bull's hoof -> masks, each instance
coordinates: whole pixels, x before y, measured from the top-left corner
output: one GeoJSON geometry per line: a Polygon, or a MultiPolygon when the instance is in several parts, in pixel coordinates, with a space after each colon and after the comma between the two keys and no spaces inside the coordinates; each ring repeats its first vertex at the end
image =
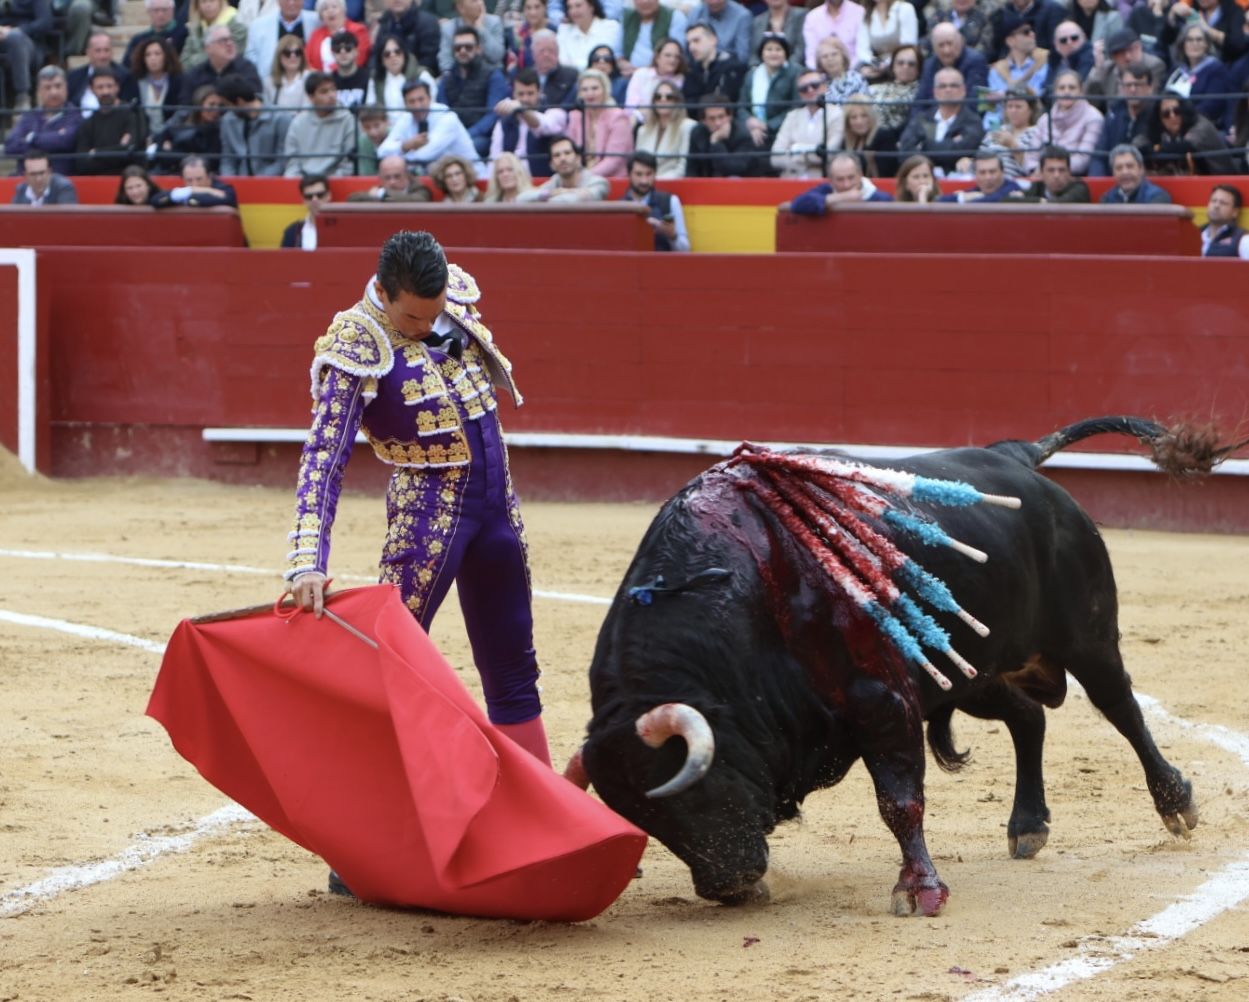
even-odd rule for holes
{"type": "Polygon", "coordinates": [[[1175,837],[1187,839],[1191,837],[1190,833],[1197,825],[1199,821],[1199,812],[1196,804],[1191,801],[1176,814],[1162,815],[1162,819],[1168,831],[1175,837]]]}
{"type": "Polygon", "coordinates": [[[1011,857],[1017,859],[1033,859],[1047,843],[1049,831],[1047,827],[1041,830],[1020,835],[1020,836],[1008,836],[1008,844],[1011,857]]]}
{"type": "Polygon", "coordinates": [[[912,889],[901,886],[895,887],[891,897],[891,910],[894,915],[901,917],[908,917],[914,915],[922,915],[926,917],[933,917],[939,914],[945,906],[949,895],[948,889],[943,883],[936,886],[912,889]]]}
{"type": "Polygon", "coordinates": [[[754,884],[742,890],[721,896],[719,899],[722,904],[735,907],[739,906],[757,904],[766,904],[770,899],[770,891],[765,881],[761,879],[754,884]]]}

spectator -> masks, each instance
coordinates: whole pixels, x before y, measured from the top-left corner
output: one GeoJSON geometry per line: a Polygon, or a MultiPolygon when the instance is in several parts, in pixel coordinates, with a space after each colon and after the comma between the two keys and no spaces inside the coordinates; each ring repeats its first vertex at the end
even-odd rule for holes
{"type": "Polygon", "coordinates": [[[569,115],[567,136],[584,151],[583,158],[584,166],[597,175],[604,177],[625,177],[628,154],[633,153],[632,120],[625,110],[618,107],[609,92],[607,76],[599,70],[587,69],[581,73],[578,85],[578,107],[569,115]]]}
{"type": "Polygon", "coordinates": [[[1233,92],[1232,82],[1227,68],[1212,52],[1208,28],[1200,21],[1185,26],[1180,33],[1174,52],[1175,71],[1168,80],[1168,87],[1184,93],[1194,102],[1198,112],[1208,118],[1220,129],[1228,127],[1233,120],[1235,101],[1224,96],[1233,92]]]}
{"type": "Polygon", "coordinates": [[[554,32],[546,29],[534,33],[531,46],[534,59],[534,69],[538,74],[545,107],[558,107],[568,110],[576,100],[576,87],[579,74],[578,70],[560,64],[558,39],[554,32]]]}
{"type": "Polygon", "coordinates": [[[1123,99],[1112,103],[1104,119],[1102,130],[1095,145],[1095,151],[1089,161],[1088,176],[1104,177],[1111,175],[1106,151],[1122,144],[1137,145],[1142,148],[1146,144],[1143,138],[1138,145],[1136,138],[1144,134],[1151,106],[1141,98],[1150,91],[1150,78],[1148,68],[1143,64],[1133,64],[1122,71],[1119,84],[1123,99]]]}
{"type": "Polygon", "coordinates": [[[719,49],[715,31],[709,24],[692,24],[687,30],[686,36],[690,64],[684,80],[683,89],[687,105],[692,107],[700,103],[707,94],[716,93],[723,95],[735,104],[740,94],[745,73],[745,64],[730,53],[719,49]]]}
{"type": "Polygon", "coordinates": [[[900,167],[896,177],[897,201],[927,204],[937,201],[942,194],[932,161],[924,155],[914,155],[907,158],[900,167]]]}
{"type": "Polygon", "coordinates": [[[841,39],[834,35],[826,38],[818,44],[816,51],[816,60],[818,68],[826,78],[826,100],[832,103],[839,104],[854,94],[866,94],[870,91],[867,81],[851,67],[850,56],[841,39]]]}
{"type": "Polygon", "coordinates": [[[1140,149],[1133,145],[1122,144],[1113,148],[1109,155],[1111,172],[1116,184],[1102,195],[1100,204],[1112,205],[1123,204],[1169,204],[1172,200],[1168,193],[1145,177],[1145,162],[1140,149]]]}
{"type": "Polygon", "coordinates": [[[431,178],[446,202],[470,204],[481,201],[481,193],[476,186],[476,175],[470,160],[452,154],[443,157],[430,166],[429,173],[431,178]]]}
{"type": "Polygon", "coordinates": [[[332,78],[324,73],[312,72],[305,82],[306,93],[310,100],[310,107],[297,113],[288,126],[283,152],[287,160],[284,175],[296,178],[302,174],[317,174],[329,176],[343,176],[352,173],[352,154],[356,148],[355,123],[350,111],[338,105],[337,89],[332,78]]]}
{"type": "Polygon", "coordinates": [[[243,50],[246,59],[263,72],[268,72],[271,68],[279,65],[277,58],[281,45],[287,43],[287,37],[291,36],[298,40],[301,49],[321,24],[315,12],[304,8],[301,0],[276,0],[249,24],[246,46],[243,50]]]}
{"type": "Polygon", "coordinates": [[[333,61],[330,73],[337,90],[339,105],[344,108],[355,108],[364,103],[370,82],[367,69],[358,62],[358,42],[351,32],[345,30],[336,33],[331,39],[331,50],[333,61]]]}
{"type": "Polygon", "coordinates": [[[689,14],[689,24],[708,24],[714,29],[720,49],[733,55],[744,67],[751,56],[750,41],[752,18],[750,11],[736,0],[704,0],[689,14]]]}
{"type": "Polygon", "coordinates": [[[521,200],[523,194],[533,189],[532,179],[523,161],[514,154],[504,151],[493,161],[484,199],[486,203],[513,203],[521,200]]]}
{"type": "Polygon", "coordinates": [[[1055,31],[1054,43],[1049,55],[1049,70],[1046,80],[1053,81],[1060,70],[1068,69],[1076,72],[1084,82],[1094,65],[1095,59],[1094,46],[1090,43],[1083,29],[1074,20],[1065,20],[1058,25],[1055,31]]]}
{"type": "Polygon", "coordinates": [[[1213,55],[1230,64],[1244,55],[1249,46],[1244,27],[1244,13],[1234,0],[1176,0],[1166,12],[1164,27],[1157,42],[1163,49],[1175,46],[1184,27],[1191,23],[1203,24],[1206,28],[1213,55]]]}
{"type": "Polygon", "coordinates": [[[918,19],[915,7],[907,0],[873,0],[871,9],[857,35],[857,47],[854,53],[855,67],[864,78],[871,82],[886,79],[889,74],[892,54],[900,46],[918,43],[918,19]]]}
{"type": "Polygon", "coordinates": [[[234,110],[224,115],[221,126],[222,154],[220,172],[227,176],[283,176],[286,164],[284,156],[286,134],[290,119],[285,113],[264,110],[263,101],[249,82],[240,77],[226,77],[218,88],[220,95],[234,110]]]}
{"type": "Polygon", "coordinates": [[[183,101],[183,78],[180,61],[169,40],[161,37],[153,37],[134,50],[130,67],[130,73],[121,90],[121,101],[135,105],[142,109],[146,118],[146,133],[153,134],[158,133],[183,101]]]}
{"type": "Polygon", "coordinates": [[[876,103],[880,126],[896,135],[904,127],[911,113],[911,106],[918,92],[918,82],[923,69],[923,57],[918,46],[904,45],[895,49],[891,59],[889,73],[885,81],[869,85],[869,94],[876,103]]]}
{"type": "Polygon", "coordinates": [[[23,165],[23,180],[17,185],[11,204],[23,206],[78,204],[77,193],[71,181],[53,170],[50,157],[44,152],[34,147],[27,149],[23,165]]]}
{"type": "MultiPolygon", "coordinates": [[[[410,55],[418,66],[432,73],[439,72],[438,56],[441,43],[441,29],[437,16],[424,9],[420,0],[384,0],[385,8],[375,28],[374,41],[375,52],[385,40],[392,37],[398,39],[406,57],[410,55]]],[[[395,103],[402,106],[401,100],[395,103]]]]}
{"type": "Polygon", "coordinates": [[[217,85],[224,76],[240,75],[249,81],[258,92],[264,92],[258,69],[239,54],[236,44],[227,26],[218,25],[210,28],[205,36],[204,49],[207,58],[193,68],[187,68],[184,60],[183,66],[185,71],[184,92],[192,93],[204,85],[217,85]]]}
{"type": "Polygon", "coordinates": [[[788,42],[793,61],[800,66],[804,64],[805,54],[803,35],[803,25],[806,13],[805,9],[792,5],[786,0],[765,0],[764,9],[752,18],[749,48],[755,64],[759,61],[760,45],[765,34],[783,34],[788,42]]]}
{"type": "Polygon", "coordinates": [[[357,61],[360,66],[366,66],[371,52],[371,45],[368,29],[363,24],[348,18],[344,0],[316,0],[315,11],[321,23],[306,40],[305,48],[308,65],[312,70],[329,73],[334,64],[331,39],[339,32],[345,30],[351,32],[357,40],[357,61]]]}
{"type": "Polygon", "coordinates": [[[771,147],[771,167],[784,178],[817,178],[823,176],[827,153],[841,148],[844,128],[843,111],[838,105],[826,104],[823,99],[826,81],[820,70],[802,70],[797,82],[797,94],[803,104],[787,113],[771,147]]]}
{"type": "Polygon", "coordinates": [[[1002,7],[990,16],[992,39],[989,50],[985,53],[990,63],[1004,58],[1007,54],[1008,28],[1015,18],[1020,18],[1033,27],[1037,44],[1047,49],[1052,45],[1057,25],[1068,16],[1066,7],[1050,0],[1006,0],[1002,7]]]}
{"type": "MultiPolygon", "coordinates": [[[[980,145],[981,150],[998,153],[1008,177],[1017,178],[1032,172],[1026,158],[1040,147],[1043,135],[1035,125],[1037,108],[1036,95],[1029,89],[1010,89],[1005,94],[1003,121],[985,133],[980,145]]],[[[972,157],[959,158],[956,168],[957,173],[969,173],[972,169],[972,157]]]]}
{"type": "Polygon", "coordinates": [[[873,182],[864,177],[860,160],[856,153],[843,152],[834,155],[829,161],[828,172],[828,181],[799,195],[788,207],[791,212],[801,215],[822,215],[837,204],[855,202],[885,202],[894,200],[890,195],[876,188],[873,182]]]}
{"type": "Polygon", "coordinates": [[[263,86],[266,104],[285,109],[298,110],[309,106],[305,85],[306,79],[312,71],[307,62],[304,42],[297,36],[290,34],[283,36],[280,40],[263,86]]]}
{"type": "Polygon", "coordinates": [[[931,39],[934,59],[926,60],[916,97],[915,115],[926,115],[932,112],[923,102],[931,101],[935,95],[934,78],[940,70],[950,68],[958,70],[966,88],[974,92],[977,88],[987,87],[988,75],[988,64],[980,52],[967,46],[958,28],[949,23],[941,23],[932,30],[931,39]]]}
{"type": "Polygon", "coordinates": [[[1123,17],[1109,0],[1072,0],[1070,7],[1070,18],[1095,48],[1100,42],[1104,48],[1105,39],[1124,28],[1123,17]]]}
{"type": "Polygon", "coordinates": [[[1022,190],[1018,184],[1006,176],[1000,156],[993,151],[979,150],[975,154],[973,167],[976,184],[974,188],[947,193],[938,198],[938,202],[949,202],[968,203],[973,202],[996,203],[1022,194],[1022,190]]]}
{"type": "Polygon", "coordinates": [[[377,169],[378,184],[370,188],[350,193],[347,197],[347,202],[376,201],[403,202],[429,202],[432,198],[430,191],[419,179],[411,174],[403,157],[398,155],[391,155],[381,159],[377,169]]]}
{"type": "Polygon", "coordinates": [[[523,202],[570,201],[602,201],[608,196],[609,184],[605,178],[586,169],[582,161],[581,151],[568,136],[558,136],[551,141],[550,153],[553,176],[540,186],[518,195],[517,201],[523,202]]]}
{"type": "Polygon", "coordinates": [[[621,106],[624,102],[628,81],[621,73],[617,59],[609,46],[599,45],[594,48],[589,55],[586,68],[600,71],[607,77],[609,88],[609,94],[616,103],[621,106]]]}
{"type": "Polygon", "coordinates": [[[187,29],[175,16],[175,0],[144,0],[144,9],[149,21],[148,27],[140,31],[130,39],[121,61],[124,66],[132,66],[136,50],[152,40],[165,40],[175,54],[181,53],[188,34],[187,29]]]}
{"type": "Polygon", "coordinates": [[[1141,0],[1141,2],[1133,4],[1128,11],[1123,12],[1126,19],[1125,27],[1136,32],[1143,44],[1145,51],[1161,56],[1165,53],[1165,47],[1159,45],[1159,40],[1166,27],[1166,14],[1173,0],[1141,0]]]}
{"type": "Polygon", "coordinates": [[[488,154],[493,129],[497,119],[494,107],[508,97],[508,84],[501,70],[488,68],[483,60],[476,30],[468,26],[456,30],[453,39],[454,65],[442,75],[438,82],[437,100],[454,111],[467,130],[478,156],[485,158],[488,154]]]}
{"type": "Polygon", "coordinates": [[[1026,87],[1037,93],[1044,92],[1048,68],[1048,49],[1038,48],[1035,30],[1032,24],[1015,14],[1009,7],[1002,12],[1002,19],[999,26],[1004,35],[1007,55],[990,65],[988,80],[988,92],[983,99],[999,103],[1008,89],[1026,87]]]}
{"type": "Polygon", "coordinates": [[[1166,77],[1165,63],[1157,57],[1144,52],[1139,36],[1131,29],[1123,29],[1110,35],[1106,40],[1103,56],[1095,58],[1095,65],[1086,78],[1086,90],[1090,97],[1103,96],[1109,99],[1119,96],[1122,72],[1128,65],[1143,65],[1149,73],[1152,93],[1160,92],[1166,77]]]}
{"type": "Polygon", "coordinates": [[[391,126],[389,118],[385,109],[375,105],[367,105],[357,111],[358,130],[357,143],[356,174],[369,175],[376,174],[379,166],[378,149],[389,133],[391,126]]]}
{"type": "Polygon", "coordinates": [[[670,251],[689,252],[690,245],[682,207],[677,195],[656,189],[657,162],[655,156],[645,152],[635,152],[629,157],[628,168],[629,185],[620,200],[644,203],[649,209],[648,222],[654,232],[654,250],[664,252],[670,251]]]}
{"type": "MultiPolygon", "coordinates": [[[[1071,169],[1077,176],[1087,173],[1090,158],[1104,127],[1104,116],[1084,98],[1080,77],[1074,70],[1062,71],[1053,84],[1055,99],[1050,111],[1040,117],[1035,127],[1035,133],[1048,144],[1065,148],[1071,155],[1071,169]]],[[[1033,151],[1025,155],[1025,163],[1030,174],[1040,165],[1039,152],[1033,151]]]]}
{"type": "Polygon", "coordinates": [[[223,0],[191,0],[191,13],[187,37],[180,55],[183,66],[188,71],[197,67],[209,58],[208,51],[209,34],[213,28],[220,27],[226,29],[233,43],[232,59],[244,52],[247,46],[248,28],[237,16],[237,9],[223,0]]]}
{"type": "Polygon", "coordinates": [[[541,104],[541,92],[536,71],[531,67],[519,69],[513,81],[513,94],[498,103],[494,108],[497,119],[491,138],[489,158],[492,163],[505,153],[520,158],[530,176],[550,176],[549,155],[549,144],[552,137],[563,134],[567,124],[567,113],[561,108],[543,108],[541,104]]]}
{"type": "Polygon", "coordinates": [[[785,35],[765,35],[759,46],[760,61],[748,72],[743,84],[737,117],[747,128],[757,146],[770,148],[797,96],[796,85],[800,69],[789,62],[790,48],[785,35]]]}
{"type": "Polygon", "coordinates": [[[213,176],[207,163],[203,157],[193,155],[185,158],[179,167],[183,185],[158,193],[152,203],[156,208],[181,207],[237,207],[237,196],[232,186],[221,181],[213,176]]]}
{"type": "Polygon", "coordinates": [[[438,57],[438,67],[443,74],[454,68],[453,43],[456,33],[463,28],[471,28],[476,31],[483,62],[490,70],[502,69],[506,53],[505,32],[502,20],[497,16],[486,12],[485,0],[455,0],[456,16],[444,22],[441,26],[440,46],[438,57]]]}
{"type": "Polygon", "coordinates": [[[683,86],[686,70],[686,61],[682,45],[674,39],[667,39],[660,42],[655,51],[652,65],[635,69],[629,80],[624,105],[638,123],[644,121],[657,86],[662,81],[673,84],[678,90],[683,86]]]}
{"type": "Polygon", "coordinates": [[[1151,173],[1177,174],[1222,175],[1235,173],[1235,166],[1228,146],[1211,121],[1198,113],[1190,100],[1168,91],[1153,108],[1147,118],[1144,135],[1137,138],[1138,145],[1142,145],[1147,167],[1151,173]]]}
{"type": "Polygon", "coordinates": [[[73,153],[76,147],[76,135],[82,123],[79,109],[67,103],[67,85],[65,72],[57,66],[46,66],[38,72],[37,107],[22,114],[10,132],[4,144],[5,155],[19,159],[18,169],[22,166],[19,160],[31,149],[37,149],[50,158],[50,172],[69,172],[73,170],[73,153]]]}
{"type": "Polygon", "coordinates": [[[658,162],[657,174],[660,179],[686,177],[691,136],[696,124],[687,114],[683,95],[674,82],[663,81],[657,86],[652,97],[652,106],[648,108],[643,122],[636,130],[634,144],[635,152],[645,152],[654,156],[658,162]]]}
{"type": "Polygon", "coordinates": [[[846,151],[855,153],[860,159],[864,175],[873,178],[892,176],[896,168],[898,132],[880,127],[875,103],[866,95],[853,95],[842,107],[844,118],[844,134],[843,147],[846,151]]]}
{"type": "Polygon", "coordinates": [[[327,177],[319,174],[308,174],[301,177],[299,184],[300,191],[305,207],[305,217],[290,224],[284,231],[280,244],[280,248],[313,251],[317,249],[318,241],[317,216],[322,208],[332,200],[332,196],[327,177]]]}
{"type": "Polygon", "coordinates": [[[1071,168],[1072,158],[1068,151],[1058,146],[1044,147],[1039,158],[1040,180],[1033,182],[1025,194],[1026,200],[1050,203],[1077,204],[1088,204],[1091,200],[1087,184],[1081,179],[1073,177],[1071,168]]]}
{"type": "Polygon", "coordinates": [[[573,67],[579,70],[587,66],[590,53],[595,46],[602,44],[610,46],[614,52],[619,53],[623,45],[623,35],[620,23],[605,17],[601,0],[567,0],[567,18],[557,29],[560,61],[563,65],[573,67]]]}
{"type": "MultiPolygon", "coordinates": [[[[0,74],[7,70],[12,87],[14,111],[25,112],[31,109],[32,81],[42,61],[44,39],[53,26],[50,0],[26,0],[0,7],[0,74]]],[[[87,5],[89,25],[90,0],[79,0],[87,5]]]]}
{"type": "Polygon", "coordinates": [[[86,44],[86,63],[69,73],[67,78],[69,103],[78,105],[84,119],[88,118],[98,105],[89,84],[96,73],[106,69],[112,72],[119,86],[126,84],[129,74],[125,68],[112,59],[112,37],[103,31],[90,34],[86,44]]]}
{"type": "Polygon", "coordinates": [[[934,35],[936,27],[941,24],[950,24],[958,31],[966,48],[975,49],[983,58],[991,50],[993,41],[988,12],[978,4],[978,0],[952,0],[948,8],[941,6],[930,13],[931,34],[921,43],[925,57],[932,57],[935,53],[936,39],[934,35]]]}
{"type": "Polygon", "coordinates": [[[918,151],[926,153],[938,168],[948,173],[953,172],[960,157],[979,148],[984,132],[979,117],[973,108],[964,105],[966,89],[961,73],[955,68],[942,68],[936,73],[934,82],[937,104],[935,111],[920,110],[911,119],[899,140],[899,150],[904,153],[918,151]]]}
{"type": "Polygon", "coordinates": [[[816,60],[820,42],[834,36],[840,40],[846,54],[847,67],[850,68],[850,54],[858,51],[858,36],[865,19],[865,9],[857,3],[844,0],[825,0],[824,3],[809,10],[804,20],[803,33],[804,49],[808,68],[814,69],[821,68],[816,60]]]}
{"type": "Polygon", "coordinates": [[[220,156],[220,119],[226,104],[214,85],[203,85],[192,93],[190,108],[180,111],[168,121],[164,129],[154,137],[148,149],[149,159],[154,158],[158,172],[172,173],[172,165],[191,155],[202,157],[210,164],[215,164],[220,156]]]}
{"type": "Polygon", "coordinates": [[[478,156],[471,138],[460,120],[446,105],[432,101],[429,85],[419,79],[404,85],[404,101],[409,113],[408,117],[393,128],[378,150],[381,156],[396,154],[403,155],[410,168],[422,170],[446,154],[454,153],[472,161],[478,156]]]}
{"type": "Polygon", "coordinates": [[[97,104],[96,113],[83,123],[76,136],[77,164],[76,173],[80,175],[117,174],[132,161],[138,151],[144,148],[146,119],[138,109],[118,104],[120,89],[116,78],[108,68],[98,70],[93,76],[90,87],[97,104]]]}
{"type": "Polygon", "coordinates": [[[763,171],[765,159],[759,155],[748,131],[732,117],[733,103],[727,95],[714,92],[703,99],[702,122],[691,132],[689,153],[687,159],[687,177],[716,177],[759,176],[763,171]]]}
{"type": "Polygon", "coordinates": [[[375,56],[373,74],[369,83],[366,100],[368,104],[385,106],[392,127],[400,122],[407,114],[403,101],[403,87],[411,80],[422,79],[433,89],[435,81],[429,70],[419,63],[416,57],[404,47],[402,39],[396,35],[379,35],[374,50],[375,56]]]}
{"type": "Polygon", "coordinates": [[[1208,223],[1201,229],[1202,257],[1238,258],[1242,260],[1249,260],[1249,233],[1237,224],[1243,205],[1243,198],[1238,188],[1229,184],[1217,184],[1211,191],[1207,208],[1208,223]]]}
{"type": "Polygon", "coordinates": [[[1249,84],[1245,91],[1236,103],[1233,128],[1231,133],[1232,145],[1236,152],[1237,158],[1236,165],[1240,168],[1236,173],[1244,173],[1249,164],[1244,159],[1246,153],[1249,153],[1249,84]]]}
{"type": "Polygon", "coordinates": [[[118,187],[113,204],[135,207],[148,207],[160,193],[160,189],[151,178],[144,167],[131,164],[122,170],[118,187]]]}
{"type": "Polygon", "coordinates": [[[514,70],[534,67],[532,44],[534,36],[541,30],[553,31],[548,15],[548,9],[544,0],[523,0],[522,9],[522,22],[511,31],[507,61],[514,70]]]}
{"type": "Polygon", "coordinates": [[[684,14],[680,9],[661,4],[659,0],[634,0],[633,8],[624,10],[622,17],[622,42],[619,69],[627,78],[653,65],[656,47],[668,40],[675,40],[679,46],[684,39],[688,23],[684,14]]]}

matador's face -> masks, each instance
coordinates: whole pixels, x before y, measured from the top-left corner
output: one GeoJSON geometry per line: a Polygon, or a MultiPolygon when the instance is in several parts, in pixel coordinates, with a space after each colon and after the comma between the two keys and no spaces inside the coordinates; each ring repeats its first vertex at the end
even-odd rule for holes
{"type": "Polygon", "coordinates": [[[427,299],[400,289],[392,300],[379,282],[375,282],[375,290],[390,323],[394,329],[407,338],[415,340],[423,339],[431,333],[435,322],[446,306],[446,289],[436,297],[427,299]]]}

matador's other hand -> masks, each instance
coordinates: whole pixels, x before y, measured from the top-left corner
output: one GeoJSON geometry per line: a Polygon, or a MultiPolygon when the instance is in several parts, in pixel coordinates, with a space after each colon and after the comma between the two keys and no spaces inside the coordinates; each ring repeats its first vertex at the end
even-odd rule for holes
{"type": "Polygon", "coordinates": [[[291,584],[291,593],[297,605],[305,611],[313,612],[314,616],[318,618],[322,616],[324,606],[325,590],[328,583],[326,576],[318,572],[306,572],[295,577],[291,584]]]}

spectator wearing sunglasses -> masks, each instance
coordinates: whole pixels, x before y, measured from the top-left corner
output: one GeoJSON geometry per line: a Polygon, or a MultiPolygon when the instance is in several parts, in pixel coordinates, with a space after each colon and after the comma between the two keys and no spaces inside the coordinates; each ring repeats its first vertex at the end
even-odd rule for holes
{"type": "Polygon", "coordinates": [[[657,177],[661,179],[686,177],[691,137],[697,123],[688,116],[683,95],[676,83],[665,80],[656,86],[644,118],[635,133],[635,151],[653,154],[657,161],[657,177]]]}
{"type": "Polygon", "coordinates": [[[351,32],[344,30],[335,34],[331,40],[331,49],[334,61],[331,75],[338,91],[338,104],[344,108],[355,108],[361,106],[365,101],[370,80],[367,69],[358,62],[358,42],[351,32]]]}
{"type": "Polygon", "coordinates": [[[891,58],[887,80],[869,85],[869,94],[876,103],[879,124],[882,129],[899,133],[909,118],[918,90],[920,77],[923,70],[924,59],[918,46],[904,45],[896,49],[891,58]]]}
{"type": "MultiPolygon", "coordinates": [[[[1001,102],[1007,90],[1027,88],[1038,94],[1044,90],[1048,71],[1048,49],[1038,47],[1036,32],[1033,26],[1008,8],[1003,11],[999,27],[1005,34],[1006,56],[994,62],[990,67],[987,86],[990,92],[984,96],[990,101],[1001,102]]],[[[997,112],[1000,116],[1001,109],[999,104],[997,112]]]]}
{"type": "Polygon", "coordinates": [[[437,16],[424,8],[420,0],[385,0],[385,9],[378,20],[374,37],[378,46],[389,36],[397,36],[406,52],[411,54],[420,66],[435,74],[440,73],[438,59],[441,40],[441,29],[437,16]]]}
{"type": "Polygon", "coordinates": [[[299,42],[301,50],[304,43],[321,24],[315,12],[304,8],[301,0],[278,0],[249,24],[245,57],[262,71],[272,67],[279,50],[289,34],[299,42]]]}
{"type": "Polygon", "coordinates": [[[452,70],[455,64],[453,45],[457,33],[464,28],[473,28],[477,33],[482,62],[491,70],[502,69],[506,55],[506,39],[504,23],[500,17],[486,12],[485,0],[455,0],[456,16],[442,23],[438,62],[441,73],[446,73],[452,70]]]}
{"type": "Polygon", "coordinates": [[[1051,46],[1058,23],[1070,16],[1067,7],[1052,0],[1009,0],[990,16],[992,39],[988,47],[987,57],[990,63],[1004,58],[1008,52],[1007,41],[1014,18],[1022,19],[1033,28],[1037,45],[1044,47],[1051,46]]]}
{"type": "Polygon", "coordinates": [[[496,106],[509,96],[508,83],[501,70],[488,68],[481,55],[478,32],[470,26],[457,29],[453,37],[453,65],[438,81],[437,100],[455,112],[467,130],[479,157],[488,157],[492,132],[497,121],[496,106]]]}
{"type": "Polygon", "coordinates": [[[1222,175],[1235,173],[1236,169],[1229,149],[1213,123],[1198,112],[1190,100],[1168,91],[1159,100],[1148,117],[1144,136],[1146,165],[1151,172],[1184,175],[1222,175]]]}
{"type": "Polygon", "coordinates": [[[616,56],[609,45],[599,45],[592,50],[588,58],[586,68],[600,71],[607,76],[610,86],[610,92],[613,99],[620,105],[624,105],[629,79],[622,75],[616,56]]]}
{"type": "Polygon", "coordinates": [[[1094,48],[1081,28],[1074,21],[1068,20],[1060,23],[1056,29],[1053,47],[1049,55],[1049,71],[1047,79],[1052,82],[1058,73],[1064,70],[1076,71],[1082,81],[1086,80],[1095,63],[1095,55],[1094,48]]]}
{"type": "Polygon", "coordinates": [[[364,25],[348,18],[344,0],[317,0],[315,9],[321,24],[307,40],[305,48],[308,62],[312,69],[327,73],[331,72],[333,66],[332,39],[339,31],[350,31],[357,39],[357,61],[362,66],[366,65],[371,51],[371,43],[368,28],[364,25]]]}
{"type": "Polygon", "coordinates": [[[305,90],[305,81],[312,71],[307,63],[303,41],[296,35],[284,35],[274,53],[273,61],[263,85],[264,98],[267,105],[294,110],[298,110],[308,106],[308,99],[305,90]]]}
{"type": "Polygon", "coordinates": [[[308,174],[301,178],[299,184],[300,192],[305,208],[305,216],[285,228],[280,245],[281,248],[289,249],[316,250],[318,241],[316,217],[320,210],[332,200],[327,177],[320,174],[308,174]]]}
{"type": "Polygon", "coordinates": [[[771,146],[771,167],[785,178],[819,178],[823,176],[827,153],[841,148],[844,131],[844,119],[841,107],[822,100],[828,83],[820,70],[803,70],[797,81],[797,95],[803,104],[786,114],[771,146]]]}

